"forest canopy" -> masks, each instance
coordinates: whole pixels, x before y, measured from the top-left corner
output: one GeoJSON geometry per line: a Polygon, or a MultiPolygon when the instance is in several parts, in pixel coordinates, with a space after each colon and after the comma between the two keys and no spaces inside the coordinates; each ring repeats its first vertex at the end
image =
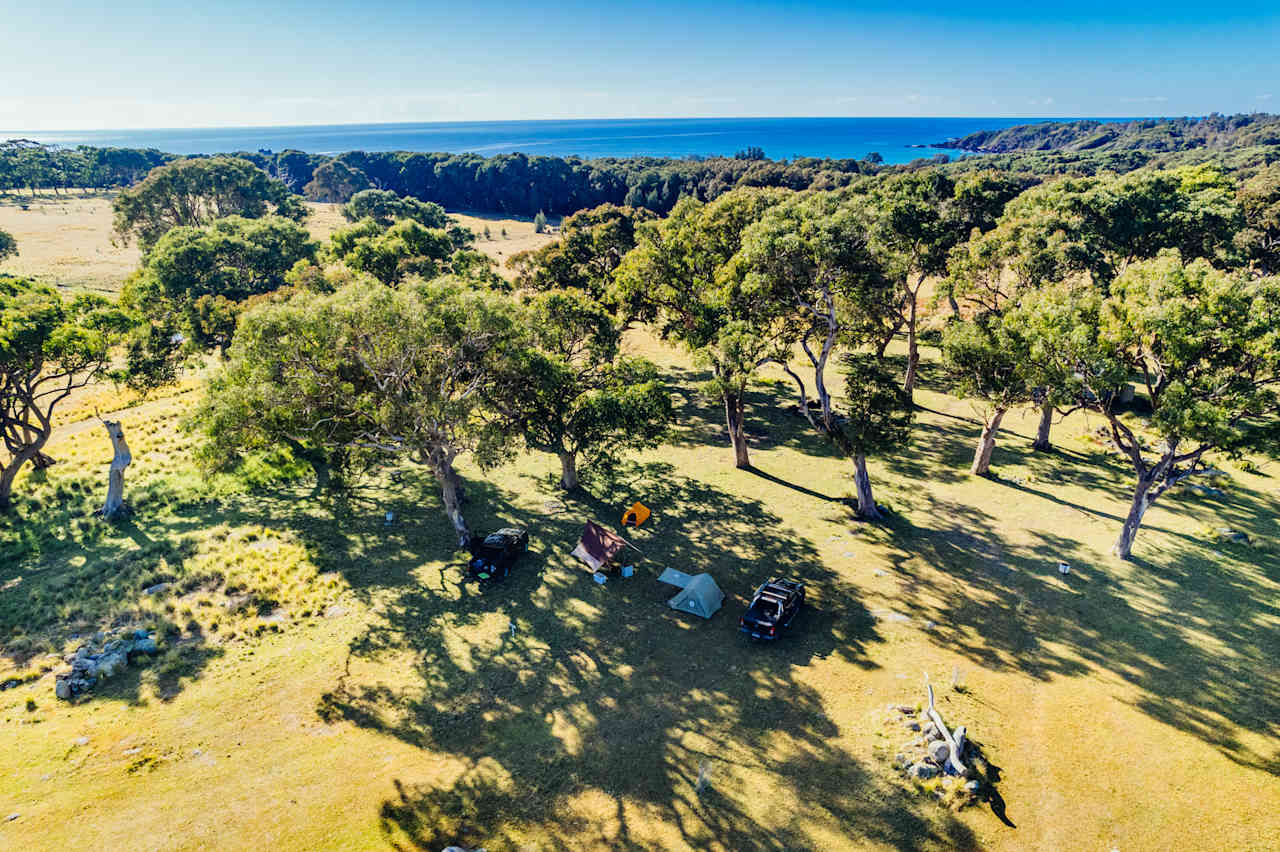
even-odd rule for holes
{"type": "MultiPolygon", "coordinates": [[[[248,161],[294,194],[332,202],[346,202],[362,191],[374,190],[458,210],[471,210],[527,216],[568,214],[606,204],[647,209],[665,215],[684,196],[708,202],[735,188],[764,187],[819,191],[843,188],[868,177],[937,168],[953,175],[994,168],[1032,181],[1046,176],[1124,173],[1145,167],[1171,167],[1206,163],[1247,178],[1280,159],[1280,117],[1260,114],[1189,119],[1149,119],[1125,123],[1051,122],[978,133],[934,146],[992,153],[985,157],[956,157],[941,152],[902,165],[885,165],[878,156],[855,159],[796,158],[770,161],[758,149],[729,156],[675,159],[650,157],[598,158],[535,156],[518,153],[485,156],[471,153],[375,152],[353,151],[331,156],[293,150],[244,152],[214,155],[248,161]]],[[[197,160],[151,150],[88,147],[63,148],[18,139],[0,142],[0,193],[122,188],[137,184],[156,167],[177,160],[197,160]]]]}
{"type": "Polygon", "coordinates": [[[1221,150],[1245,147],[1280,144],[1280,116],[1267,114],[1241,114],[1226,116],[1215,113],[1201,118],[1144,119],[1107,122],[1088,120],[1026,124],[999,130],[986,130],[938,143],[932,147],[986,153],[1006,153],[1022,151],[1126,151],[1174,152],[1203,148],[1221,150]]]}

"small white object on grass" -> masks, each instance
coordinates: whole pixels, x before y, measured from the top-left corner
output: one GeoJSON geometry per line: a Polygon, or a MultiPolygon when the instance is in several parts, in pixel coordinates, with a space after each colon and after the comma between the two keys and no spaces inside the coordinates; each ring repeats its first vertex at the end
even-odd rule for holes
{"type": "Polygon", "coordinates": [[[509,620],[509,627],[510,634],[513,638],[516,633],[516,624],[513,620],[509,620]]]}
{"type": "Polygon", "coordinates": [[[1069,574],[1070,570],[1070,565],[1064,562],[1058,562],[1058,570],[1060,574],[1065,575],[1069,574]]]}
{"type": "Polygon", "coordinates": [[[695,787],[695,793],[700,794],[710,785],[712,776],[712,767],[709,761],[704,760],[699,763],[697,781],[695,787]]]}

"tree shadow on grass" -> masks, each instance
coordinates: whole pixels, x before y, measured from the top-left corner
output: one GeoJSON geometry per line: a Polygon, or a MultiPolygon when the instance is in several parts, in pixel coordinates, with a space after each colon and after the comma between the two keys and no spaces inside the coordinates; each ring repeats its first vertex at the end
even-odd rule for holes
{"type": "MultiPolygon", "coordinates": [[[[936,347],[923,344],[919,346],[921,356],[917,365],[916,388],[940,393],[950,393],[954,384],[947,372],[940,356],[940,350],[936,347]]],[[[907,356],[904,350],[901,354],[887,352],[885,359],[893,368],[897,375],[905,376],[907,365],[907,356]]]]}
{"type": "Polygon", "coordinates": [[[827,495],[804,486],[792,483],[765,471],[753,465],[748,472],[765,480],[786,487],[803,494],[825,502],[848,503],[847,498],[827,495]]]}
{"type": "MultiPolygon", "coordinates": [[[[804,417],[791,411],[796,402],[796,396],[790,384],[779,380],[759,379],[751,384],[745,396],[744,415],[744,428],[750,450],[763,450],[780,447],[789,447],[822,457],[837,457],[838,453],[830,444],[815,433],[804,417]]],[[[666,441],[671,445],[685,447],[723,446],[727,457],[733,458],[722,404],[701,394],[698,386],[712,377],[709,372],[672,367],[664,373],[677,397],[675,422],[666,441]]]]}
{"type": "MultiPolygon", "coordinates": [[[[76,514],[77,505],[65,506],[59,515],[49,506],[32,518],[46,525],[35,539],[5,538],[8,545],[26,554],[0,582],[9,584],[0,599],[0,629],[6,638],[2,653],[18,671],[35,664],[63,668],[47,655],[78,645],[98,631],[155,626],[165,652],[156,660],[99,684],[90,696],[143,704],[148,694],[169,701],[204,672],[226,641],[216,633],[206,633],[190,615],[219,611],[218,602],[264,617],[278,604],[267,602],[280,595],[267,586],[288,586],[267,567],[260,579],[265,586],[230,590],[219,567],[199,560],[205,548],[218,546],[218,529],[251,528],[256,536],[300,544],[319,573],[337,572],[354,594],[365,598],[379,590],[419,582],[413,573],[424,563],[421,554],[439,551],[453,536],[437,505],[423,505],[422,491],[435,488],[429,476],[412,470],[398,483],[374,483],[331,498],[309,499],[309,483],[290,482],[221,497],[194,496],[159,479],[133,491],[134,514],[115,524],[76,514]],[[194,598],[209,592],[219,595],[213,609],[199,610],[194,598]],[[403,523],[403,517],[424,514],[426,523],[403,523]],[[399,520],[389,527],[383,519],[390,508],[399,520]]],[[[25,519],[17,514],[1,520],[18,530],[25,519]]],[[[303,609],[286,598],[279,601],[281,609],[303,609]]],[[[288,627],[282,622],[265,625],[272,630],[288,627]]]]}
{"type": "Polygon", "coordinates": [[[958,482],[969,475],[967,470],[979,428],[962,421],[926,421],[918,418],[912,429],[910,443],[899,451],[879,459],[891,473],[907,479],[941,484],[958,482]]]}
{"type": "Polygon", "coordinates": [[[872,532],[890,549],[900,571],[909,575],[900,592],[901,603],[918,617],[938,624],[928,635],[934,641],[990,669],[1021,671],[1039,679],[1104,671],[1131,684],[1138,692],[1132,703],[1144,713],[1209,743],[1238,764],[1280,775],[1280,752],[1262,744],[1280,739],[1280,638],[1273,626],[1280,618],[1275,596],[1264,592],[1276,558],[1270,551],[1256,550],[1253,562],[1224,558],[1193,538],[1172,534],[1158,555],[1135,562],[1131,572],[1100,554],[1081,551],[1079,541],[1039,530],[1028,530],[1018,545],[1001,535],[999,520],[979,508],[954,503],[922,493],[919,510],[929,523],[922,528],[906,517],[896,517],[872,532]],[[1059,574],[1059,561],[1070,564],[1070,574],[1059,574]],[[1237,731],[1250,732],[1253,741],[1243,742],[1237,731]],[[935,571],[916,569],[923,563],[935,571]]]}
{"type": "Polygon", "coordinates": [[[412,659],[410,685],[399,688],[344,674],[317,708],[326,720],[344,720],[453,757],[467,768],[453,783],[419,786],[401,780],[381,811],[388,840],[404,848],[437,848],[453,841],[495,849],[515,847],[522,836],[538,836],[547,848],[661,848],[631,821],[637,808],[678,831],[684,845],[748,849],[804,846],[814,824],[801,815],[769,825],[743,807],[728,784],[713,794],[694,792],[699,763],[710,760],[722,777],[769,777],[781,795],[809,814],[816,806],[852,836],[878,837],[900,848],[975,844],[963,826],[873,778],[832,741],[840,734],[818,690],[796,678],[798,667],[833,655],[869,668],[866,645],[880,641],[874,621],[859,602],[859,591],[821,564],[813,545],[786,530],[765,505],[681,476],[665,463],[629,466],[592,494],[577,494],[555,515],[522,511],[508,493],[490,484],[474,483],[476,526],[513,522],[530,526],[534,549],[505,582],[481,592],[472,587],[404,588],[381,608],[376,622],[351,644],[351,659],[412,659]],[[569,555],[585,519],[612,516],[620,488],[647,499],[656,511],[651,523],[625,534],[646,553],[635,576],[599,586],[569,555]],[[814,603],[787,638],[773,645],[751,645],[736,632],[736,617],[758,581],[802,568],[814,603]],[[663,566],[711,573],[728,596],[723,610],[705,621],[676,613],[664,604],[676,590],[653,581],[663,566]],[[570,807],[585,796],[614,802],[608,826],[586,821],[570,807]]]}

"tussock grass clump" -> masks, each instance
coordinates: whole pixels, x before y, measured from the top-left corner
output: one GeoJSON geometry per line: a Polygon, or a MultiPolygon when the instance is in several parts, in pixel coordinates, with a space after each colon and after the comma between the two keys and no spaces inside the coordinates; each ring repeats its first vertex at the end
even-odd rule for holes
{"type": "MultiPolygon", "coordinates": [[[[193,402],[184,392],[123,421],[134,459],[127,473],[126,499],[135,512],[125,522],[111,525],[94,516],[105,494],[105,471],[112,450],[104,431],[84,423],[56,433],[47,450],[57,463],[46,470],[26,472],[16,486],[14,511],[0,517],[0,564],[14,567],[0,576],[0,651],[8,660],[0,665],[0,679],[47,671],[53,659],[95,632],[126,626],[153,627],[176,643],[203,642],[282,629],[292,620],[320,614],[345,590],[343,584],[320,578],[311,553],[291,531],[264,528],[246,503],[257,490],[291,483],[303,470],[286,451],[248,457],[231,472],[209,474],[192,462],[196,438],[178,426],[193,402]]],[[[182,651],[152,667],[151,679],[179,678],[189,655],[182,651]]]]}

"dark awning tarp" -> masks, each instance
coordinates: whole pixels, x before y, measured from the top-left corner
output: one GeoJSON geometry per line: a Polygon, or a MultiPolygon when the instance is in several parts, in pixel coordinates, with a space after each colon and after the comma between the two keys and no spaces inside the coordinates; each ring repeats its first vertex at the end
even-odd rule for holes
{"type": "Polygon", "coordinates": [[[588,565],[592,571],[598,571],[613,560],[628,544],[623,538],[592,521],[588,521],[585,525],[578,544],[572,552],[574,556],[588,565]]]}

